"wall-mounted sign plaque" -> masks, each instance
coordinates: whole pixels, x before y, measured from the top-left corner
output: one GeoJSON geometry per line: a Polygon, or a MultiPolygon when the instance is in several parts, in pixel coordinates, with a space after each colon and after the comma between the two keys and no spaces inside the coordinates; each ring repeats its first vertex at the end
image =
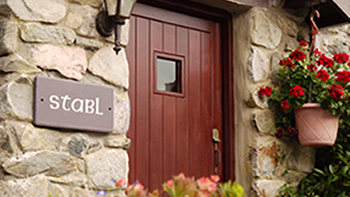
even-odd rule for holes
{"type": "Polygon", "coordinates": [[[59,128],[83,130],[101,132],[113,132],[113,119],[114,109],[113,88],[107,86],[103,86],[81,83],[75,81],[58,79],[41,76],[37,76],[35,80],[34,99],[34,108],[33,123],[38,126],[54,127],[59,128]]]}

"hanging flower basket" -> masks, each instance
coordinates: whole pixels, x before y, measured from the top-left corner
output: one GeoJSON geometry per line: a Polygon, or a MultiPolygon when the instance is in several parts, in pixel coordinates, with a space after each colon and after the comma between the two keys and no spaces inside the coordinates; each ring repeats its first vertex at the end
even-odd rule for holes
{"type": "Polygon", "coordinates": [[[339,115],[337,116],[332,114],[327,110],[322,109],[320,104],[316,103],[307,103],[300,107],[295,107],[294,111],[296,126],[299,132],[298,136],[300,143],[304,146],[311,146],[316,147],[331,146],[335,143],[338,131],[339,119],[339,115]]]}
{"type": "Polygon", "coordinates": [[[274,88],[269,86],[261,87],[258,93],[261,98],[268,97],[268,102],[269,106],[276,116],[276,137],[294,136],[299,133],[299,140],[302,145],[319,147],[324,146],[332,146],[336,139],[338,126],[340,116],[350,116],[350,58],[348,54],[344,53],[335,53],[331,59],[317,49],[313,50],[308,48],[308,43],[301,41],[296,49],[290,53],[288,57],[283,58],[278,65],[279,71],[275,78],[279,79],[274,88]],[[323,129],[326,133],[322,134],[323,129]],[[306,115],[310,113],[310,116],[306,115]]]}

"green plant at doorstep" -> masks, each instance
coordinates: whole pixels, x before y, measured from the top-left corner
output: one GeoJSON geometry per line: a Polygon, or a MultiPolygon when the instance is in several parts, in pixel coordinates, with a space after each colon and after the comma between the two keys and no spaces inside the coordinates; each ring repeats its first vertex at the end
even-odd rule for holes
{"type": "Polygon", "coordinates": [[[298,48],[291,52],[288,57],[284,58],[280,61],[278,66],[279,70],[277,77],[280,83],[274,88],[267,86],[259,88],[258,94],[261,99],[268,99],[268,103],[271,109],[274,110],[276,117],[276,126],[277,130],[275,133],[277,137],[289,136],[293,136],[297,134],[298,130],[295,126],[295,121],[293,111],[294,108],[299,107],[306,103],[320,103],[322,108],[329,111],[334,115],[350,115],[350,99],[349,84],[350,80],[349,61],[349,55],[345,53],[335,53],[333,58],[329,58],[317,49],[310,53],[308,45],[305,41],[301,41],[298,48]]]}
{"type": "MultiPolygon", "coordinates": [[[[180,175],[175,176],[171,179],[163,183],[163,192],[167,194],[171,197],[244,197],[244,192],[243,187],[236,182],[229,181],[225,183],[219,183],[219,176],[215,175],[210,176],[210,178],[206,177],[202,177],[197,180],[194,179],[194,177],[187,177],[182,173],[178,174],[180,175]]],[[[161,194],[157,189],[152,192],[148,192],[143,185],[137,181],[133,184],[127,186],[126,179],[123,178],[117,181],[113,180],[116,184],[116,187],[119,189],[127,188],[125,189],[127,197],[157,197],[161,194]]],[[[108,195],[109,191],[102,190],[97,192],[98,195],[104,196],[108,195]]]]}

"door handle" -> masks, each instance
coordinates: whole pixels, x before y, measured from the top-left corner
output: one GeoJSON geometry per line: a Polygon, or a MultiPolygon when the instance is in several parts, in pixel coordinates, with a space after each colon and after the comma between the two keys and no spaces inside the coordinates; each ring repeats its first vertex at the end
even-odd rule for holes
{"type": "Polygon", "coordinates": [[[215,128],[212,131],[212,139],[214,143],[214,155],[217,154],[217,161],[214,167],[214,173],[217,174],[217,170],[221,162],[221,154],[219,150],[218,149],[217,143],[221,142],[221,141],[219,137],[219,130],[215,128]]]}

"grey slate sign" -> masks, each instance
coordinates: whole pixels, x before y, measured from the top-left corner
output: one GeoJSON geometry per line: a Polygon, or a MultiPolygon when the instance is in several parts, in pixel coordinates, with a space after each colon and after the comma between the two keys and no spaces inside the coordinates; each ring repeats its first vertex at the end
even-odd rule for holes
{"type": "Polygon", "coordinates": [[[82,83],[70,80],[65,80],[52,78],[41,76],[37,76],[35,80],[34,97],[33,123],[38,126],[90,131],[103,132],[113,132],[113,118],[114,114],[113,89],[112,87],[82,83]]]}

